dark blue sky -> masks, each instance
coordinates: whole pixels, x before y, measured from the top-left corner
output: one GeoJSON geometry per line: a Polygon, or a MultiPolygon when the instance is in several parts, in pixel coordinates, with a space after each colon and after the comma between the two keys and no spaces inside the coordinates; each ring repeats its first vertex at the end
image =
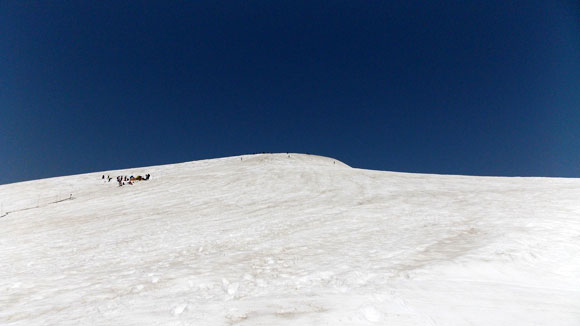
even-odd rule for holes
{"type": "Polygon", "coordinates": [[[258,152],[299,152],[332,156],[354,167],[397,171],[483,175],[580,176],[580,5],[575,1],[215,1],[30,1],[8,0],[0,3],[0,184],[47,177],[112,169],[172,163],[258,152]]]}

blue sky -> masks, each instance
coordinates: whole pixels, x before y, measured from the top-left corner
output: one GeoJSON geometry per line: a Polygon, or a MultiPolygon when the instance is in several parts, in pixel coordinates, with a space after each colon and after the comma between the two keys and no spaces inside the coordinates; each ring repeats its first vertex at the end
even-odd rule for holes
{"type": "Polygon", "coordinates": [[[574,1],[118,1],[7,1],[0,4],[0,184],[62,175],[188,161],[258,152],[303,152],[334,157],[354,167],[395,171],[475,175],[579,177],[580,173],[580,5],[574,1]]]}

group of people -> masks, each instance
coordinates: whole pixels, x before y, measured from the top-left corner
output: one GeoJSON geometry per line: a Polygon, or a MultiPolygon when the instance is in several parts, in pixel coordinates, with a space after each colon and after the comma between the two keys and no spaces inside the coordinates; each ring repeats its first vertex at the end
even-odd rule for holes
{"type": "MultiPolygon", "coordinates": [[[[117,180],[119,186],[122,186],[128,184],[128,185],[132,185],[137,181],[145,181],[149,180],[150,176],[150,174],[146,174],[144,177],[140,175],[134,176],[117,176],[116,180],[117,180]]],[[[107,176],[107,182],[109,182],[113,179],[109,176],[107,176]]],[[[102,175],[102,180],[105,180],[105,175],[102,175]]]]}
{"type": "Polygon", "coordinates": [[[150,176],[150,174],[146,174],[145,177],[139,175],[135,177],[136,176],[118,176],[117,179],[119,186],[122,186],[126,184],[131,185],[133,185],[134,182],[139,181],[145,181],[149,180],[150,176]]]}

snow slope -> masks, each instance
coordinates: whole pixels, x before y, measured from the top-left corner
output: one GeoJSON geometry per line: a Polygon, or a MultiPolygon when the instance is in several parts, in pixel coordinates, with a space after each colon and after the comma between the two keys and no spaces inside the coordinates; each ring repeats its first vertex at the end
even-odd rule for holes
{"type": "Polygon", "coordinates": [[[334,159],[300,154],[262,154],[54,178],[0,186],[0,325],[580,325],[580,179],[475,177],[397,173],[354,169],[334,159]],[[123,187],[101,181],[101,175],[133,175],[151,173],[151,180],[123,187]]]}

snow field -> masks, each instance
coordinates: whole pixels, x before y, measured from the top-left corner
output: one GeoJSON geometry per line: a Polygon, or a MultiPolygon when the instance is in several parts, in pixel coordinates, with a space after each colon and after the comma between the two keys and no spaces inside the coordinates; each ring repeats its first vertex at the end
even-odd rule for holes
{"type": "Polygon", "coordinates": [[[55,178],[0,186],[0,201],[6,214],[0,221],[0,325],[446,325],[580,325],[580,181],[575,179],[474,177],[410,174],[353,169],[334,159],[300,154],[263,154],[55,178]],[[151,173],[151,180],[121,187],[101,181],[101,175],[134,175],[151,173]],[[35,200],[73,193],[73,199],[31,207],[26,206],[35,200]]]}

